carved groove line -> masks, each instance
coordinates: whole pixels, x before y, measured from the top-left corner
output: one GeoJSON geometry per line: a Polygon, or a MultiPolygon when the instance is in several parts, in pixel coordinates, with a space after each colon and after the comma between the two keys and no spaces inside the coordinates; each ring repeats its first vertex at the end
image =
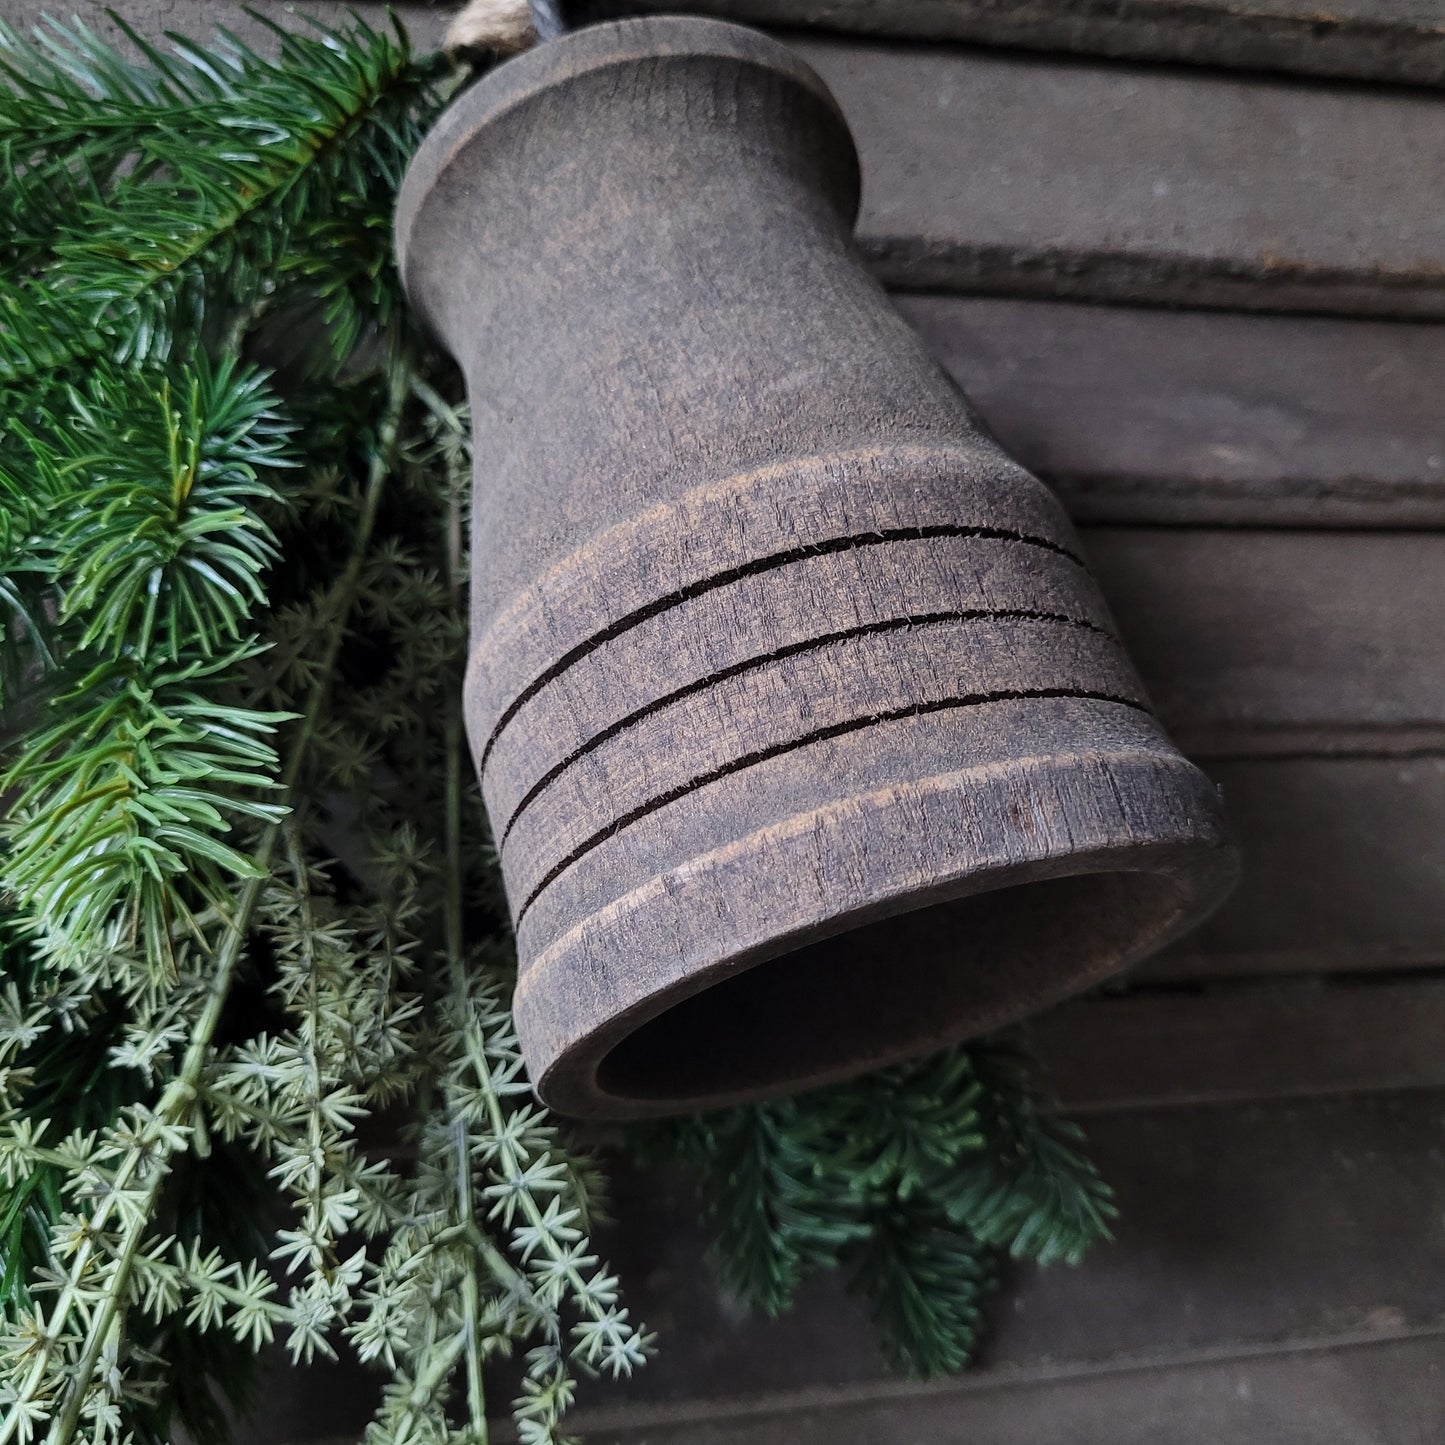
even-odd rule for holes
{"type": "Polygon", "coordinates": [[[570,649],[522,689],[499,717],[479,755],[477,765],[479,775],[485,768],[501,733],[520,709],[548,684],[581,659],[636,626],[687,601],[734,582],[808,558],[859,549],[880,544],[953,537],[1008,541],[1045,550],[1082,566],[1082,559],[1057,542],[1004,528],[950,524],[890,528],[830,539],[784,550],[744,563],[688,585],[630,612],[590,638],[570,649]]]}
{"type": "Polygon", "coordinates": [[[885,619],[812,637],[765,654],[752,657],[676,689],[639,708],[606,727],[544,773],[520,799],[500,833],[497,846],[503,849],[523,813],[544,789],[590,752],[673,704],[739,676],[815,649],[860,637],[909,628],[979,620],[1051,622],[1087,630],[1112,641],[1118,641],[1109,631],[1088,620],[1057,613],[1023,609],[973,609],[935,612],[885,619]]]}
{"type": "Polygon", "coordinates": [[[1054,699],[1075,699],[1116,704],[1151,716],[1148,707],[1133,699],[1109,693],[1081,689],[1051,688],[1003,691],[933,700],[846,720],[735,759],[651,799],[624,814],[582,842],[558,862],[539,880],[518,909],[514,926],[519,929],[525,917],[545,889],[591,851],[636,822],[695,791],[741,771],[813,743],[831,740],[875,725],[957,709],[965,709],[997,702],[1054,699]]]}

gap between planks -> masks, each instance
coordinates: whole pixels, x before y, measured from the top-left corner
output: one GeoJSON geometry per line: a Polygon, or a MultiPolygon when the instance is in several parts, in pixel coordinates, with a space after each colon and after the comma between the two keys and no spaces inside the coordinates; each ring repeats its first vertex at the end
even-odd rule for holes
{"type": "MultiPolygon", "coordinates": [[[[967,1397],[1081,1380],[1103,1379],[1234,1362],[1301,1358],[1345,1350],[1384,1347],[1416,1340],[1445,1340],[1445,1324],[1381,1331],[1355,1331],[1308,1340],[1207,1347],[1099,1361],[984,1369],[939,1381],[891,1379],[768,1392],[749,1397],[724,1396],[678,1403],[578,1410],[567,1425],[595,1439],[600,1433],[731,1423],[811,1412],[824,1412],[869,1404],[967,1397]]],[[[496,1445],[510,1445],[517,1437],[508,1420],[493,1425],[496,1445]]]]}
{"type": "MultiPolygon", "coordinates": [[[[1140,1354],[1108,1361],[1001,1367],[934,1381],[882,1378],[864,1383],[810,1386],[792,1390],[773,1390],[749,1396],[717,1396],[671,1403],[581,1409],[567,1419],[568,1428],[594,1441],[607,1432],[626,1432],[760,1421],[807,1412],[820,1413],[872,1404],[963,1398],[1077,1381],[1112,1379],[1221,1364],[1300,1359],[1350,1350],[1367,1350],[1416,1341],[1445,1340],[1445,1324],[1384,1330],[1350,1331],[1303,1341],[1266,1342],[1192,1348],[1170,1353],[1140,1354]]],[[[512,1445],[518,1438],[509,1418],[496,1418],[490,1423],[493,1445],[512,1445]]],[[[304,1445],[355,1445],[355,1434],[304,1439],[304,1445]]],[[[276,1445],[294,1445],[285,1436],[276,1445]]]]}
{"type": "Polygon", "coordinates": [[[1264,979],[1168,989],[1151,988],[1146,980],[1130,992],[1071,1002],[1037,1017],[1029,1027],[1051,1087],[1068,1113],[1083,1114],[1315,1098],[1445,1088],[1445,976],[1438,972],[1392,978],[1306,977],[1284,981],[1264,979]]]}

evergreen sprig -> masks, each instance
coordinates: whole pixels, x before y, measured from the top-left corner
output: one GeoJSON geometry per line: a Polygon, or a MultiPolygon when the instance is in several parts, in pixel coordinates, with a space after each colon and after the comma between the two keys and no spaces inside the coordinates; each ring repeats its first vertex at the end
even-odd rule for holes
{"type": "Polygon", "coordinates": [[[253,655],[252,615],[263,599],[260,579],[273,554],[271,535],[257,509],[277,496],[262,475],[282,464],[284,439],[270,394],[258,377],[225,361],[213,368],[201,359],[177,397],[168,378],[102,363],[53,406],[11,427],[30,464],[4,470],[31,499],[29,570],[52,598],[52,720],[31,729],[0,781],[17,791],[9,809],[5,880],[19,908],[45,922],[46,947],[68,953],[102,941],[143,952],[153,969],[170,968],[177,928],[196,935],[195,909],[223,907],[232,882],[258,870],[226,837],[240,820],[274,820],[279,814],[264,796],[278,785],[270,736],[284,715],[217,699],[212,685],[253,655]]]}
{"type": "Polygon", "coordinates": [[[945,1052],[867,1078],[785,1099],[637,1129],[632,1139],[644,1160],[679,1159],[697,1174],[700,1206],[714,1231],[712,1259],[724,1286],[770,1316],[789,1308],[800,1284],[823,1269],[842,1268],[872,1311],[889,1361],[924,1376],[956,1371],[971,1359],[985,1324],[983,1305],[994,1286],[998,1252],[1042,1265],[1078,1261],[1090,1245],[1108,1237],[1114,1210],[1109,1189],[1081,1149],[1083,1133],[1052,1109],[1034,1081],[1035,1068],[1018,1039],[1002,1038],[945,1052]]]}
{"type": "MultiPolygon", "coordinates": [[[[298,272],[333,307],[350,295],[349,269],[316,262],[318,247],[296,243],[372,213],[377,196],[391,196],[416,134],[432,67],[415,63],[401,31],[389,36],[354,21],[348,32],[291,33],[256,15],[272,32],[278,55],[265,58],[224,32],[206,49],[175,35],[165,51],[117,20],[139,57],[128,61],[84,27],[51,26],[42,45],[0,28],[0,59],[10,83],[0,145],[15,177],[9,200],[12,265],[0,285],[0,382],[22,380],[95,355],[139,363],[164,360],[188,343],[269,304],[298,272]]],[[[334,337],[339,352],[354,342],[359,321],[352,315],[334,337]]],[[[385,248],[372,246],[372,272],[385,248]]]]}

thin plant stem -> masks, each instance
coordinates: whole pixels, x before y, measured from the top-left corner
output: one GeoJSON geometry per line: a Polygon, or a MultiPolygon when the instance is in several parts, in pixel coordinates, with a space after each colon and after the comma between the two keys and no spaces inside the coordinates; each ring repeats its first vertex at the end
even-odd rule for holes
{"type": "MultiPolygon", "coordinates": [[[[463,879],[461,813],[462,777],[462,734],[460,710],[455,698],[449,701],[444,728],[445,764],[445,880],[444,943],[454,1000],[459,1008],[465,1008],[468,995],[464,956],[463,879]]],[[[462,1278],[463,1338],[467,1383],[468,1420],[476,1445],[488,1445],[488,1427],[479,1335],[480,1295],[475,1259],[462,1278]]],[[[448,597],[455,612],[460,610],[462,595],[461,558],[461,491],[453,477],[448,499],[447,564],[448,597]]],[[[474,1222],[470,1162],[465,1120],[453,1104],[453,1135],[456,1154],[456,1185],[459,1216],[467,1226],[474,1222]]]]}

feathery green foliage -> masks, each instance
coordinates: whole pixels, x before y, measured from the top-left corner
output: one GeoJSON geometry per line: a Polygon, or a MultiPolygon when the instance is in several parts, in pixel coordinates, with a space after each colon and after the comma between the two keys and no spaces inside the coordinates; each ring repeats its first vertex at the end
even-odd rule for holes
{"type": "Polygon", "coordinates": [[[201,339],[216,340],[298,288],[321,302],[333,322],[335,355],[344,355],[390,295],[385,245],[368,245],[363,258],[317,243],[349,228],[363,232],[395,189],[424,113],[435,67],[418,66],[400,36],[328,42],[323,34],[293,34],[273,26],[278,57],[266,60],[230,37],[205,49],[176,36],[164,50],[127,29],[137,57],[130,61],[80,25],[68,32],[54,26],[39,45],[0,29],[0,65],[8,82],[0,150],[13,177],[0,213],[7,234],[5,279],[0,284],[0,380],[13,382],[95,356],[133,363],[162,362],[201,339]]]}

